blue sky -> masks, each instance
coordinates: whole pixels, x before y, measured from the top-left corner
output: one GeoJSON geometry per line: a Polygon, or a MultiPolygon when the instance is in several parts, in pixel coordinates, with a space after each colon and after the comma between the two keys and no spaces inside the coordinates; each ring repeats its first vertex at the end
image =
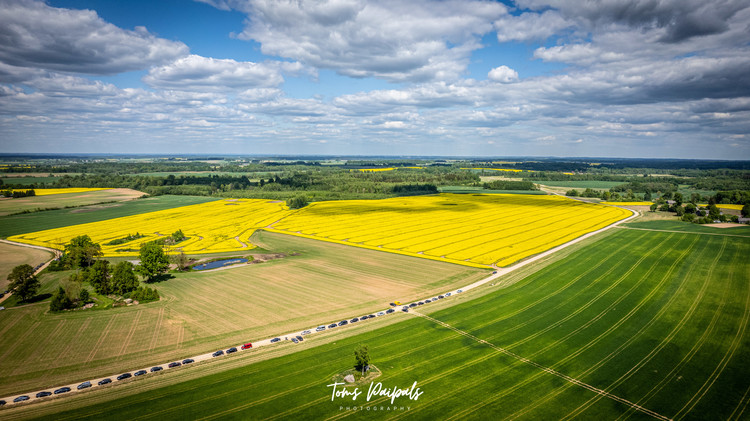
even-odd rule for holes
{"type": "Polygon", "coordinates": [[[594,3],[571,0],[526,0],[499,2],[473,0],[413,1],[160,0],[150,1],[0,0],[0,140],[3,152],[318,154],[355,155],[582,156],[750,159],[750,33],[750,7],[743,1],[651,0],[602,0],[594,3]]]}

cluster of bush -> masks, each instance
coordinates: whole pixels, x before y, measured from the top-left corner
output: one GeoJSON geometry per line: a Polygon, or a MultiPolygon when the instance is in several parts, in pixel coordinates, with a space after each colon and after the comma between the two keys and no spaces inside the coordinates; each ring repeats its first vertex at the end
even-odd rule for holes
{"type": "Polygon", "coordinates": [[[15,198],[28,197],[36,196],[36,192],[32,189],[28,190],[16,190],[8,189],[1,192],[3,197],[11,198],[15,198]]]}
{"type": "Polygon", "coordinates": [[[100,244],[94,243],[88,236],[84,235],[72,239],[65,247],[65,251],[61,258],[52,262],[49,269],[54,270],[77,269],[60,287],[54,295],[50,304],[50,311],[59,311],[81,306],[90,301],[90,293],[84,284],[89,284],[95,292],[102,295],[119,296],[144,302],[158,300],[159,295],[156,289],[139,286],[138,273],[142,274],[148,282],[165,271],[168,266],[168,261],[160,245],[151,242],[143,245],[141,249],[141,259],[142,265],[136,266],[126,260],[111,266],[109,261],[98,258],[102,255],[100,244]]]}

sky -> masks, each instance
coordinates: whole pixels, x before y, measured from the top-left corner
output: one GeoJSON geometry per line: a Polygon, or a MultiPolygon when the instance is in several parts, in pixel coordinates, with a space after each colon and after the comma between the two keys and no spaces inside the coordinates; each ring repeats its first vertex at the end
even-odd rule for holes
{"type": "Polygon", "coordinates": [[[94,153],[459,156],[539,156],[750,159],[750,3],[746,0],[520,0],[516,1],[442,0],[158,0],[0,0],[0,153],[94,153]]]}

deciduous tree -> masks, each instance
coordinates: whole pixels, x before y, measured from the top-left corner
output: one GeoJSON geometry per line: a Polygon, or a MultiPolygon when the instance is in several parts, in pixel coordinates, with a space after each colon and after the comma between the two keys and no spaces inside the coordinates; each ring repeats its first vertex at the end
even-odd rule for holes
{"type": "Polygon", "coordinates": [[[40,286],[40,283],[34,274],[34,270],[29,264],[24,264],[15,267],[6,279],[9,281],[8,289],[19,296],[22,301],[27,301],[35,296],[40,286]]]}

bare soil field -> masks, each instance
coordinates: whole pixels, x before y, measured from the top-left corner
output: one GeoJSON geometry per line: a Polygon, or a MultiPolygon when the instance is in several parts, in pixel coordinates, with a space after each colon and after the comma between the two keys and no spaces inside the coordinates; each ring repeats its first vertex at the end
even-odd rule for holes
{"type": "Polygon", "coordinates": [[[61,208],[68,206],[80,206],[115,201],[123,201],[135,199],[144,195],[146,193],[130,189],[120,188],[88,192],[50,195],[19,198],[14,199],[8,198],[0,199],[0,216],[18,213],[26,211],[34,211],[38,209],[61,208]]]}

